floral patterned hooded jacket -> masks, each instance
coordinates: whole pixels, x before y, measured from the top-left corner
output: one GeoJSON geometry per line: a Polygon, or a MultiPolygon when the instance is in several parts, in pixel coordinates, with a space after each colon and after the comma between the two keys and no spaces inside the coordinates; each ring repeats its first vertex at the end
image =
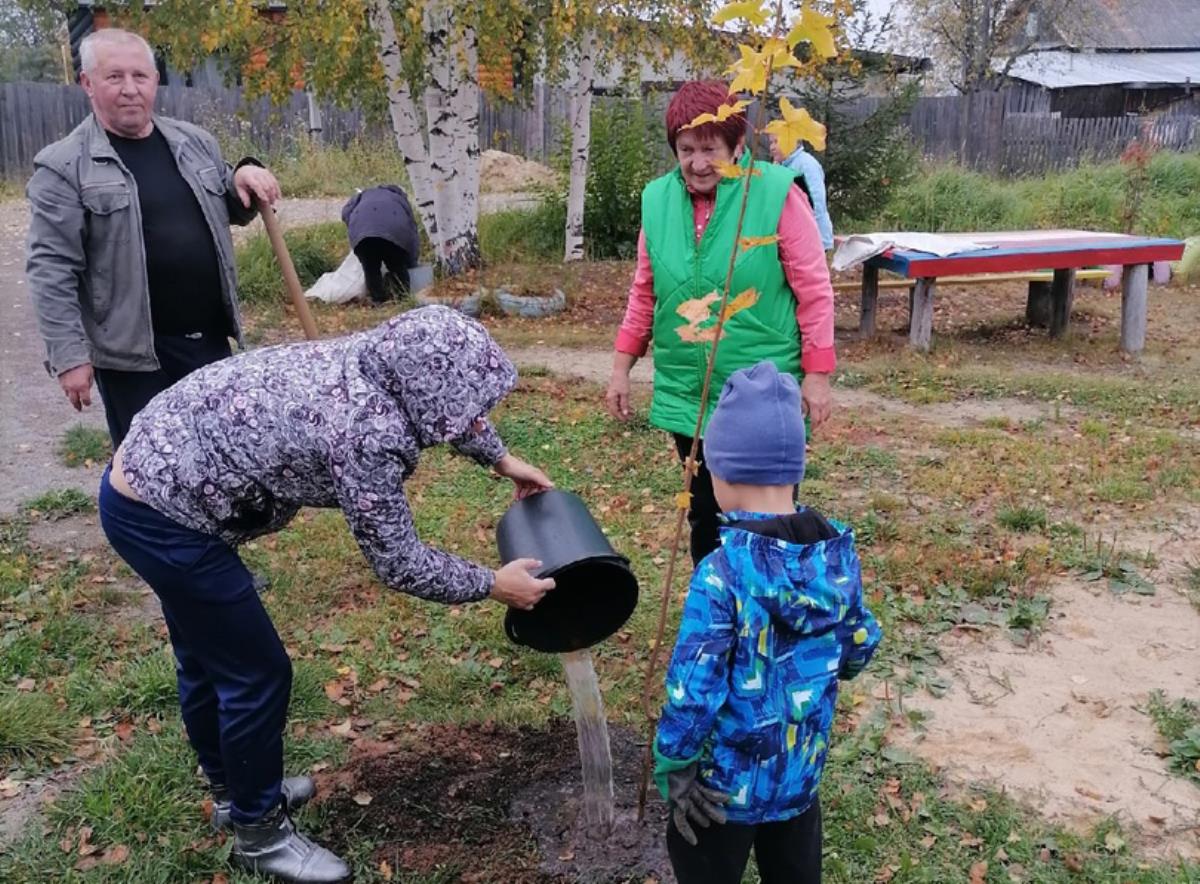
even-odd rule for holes
{"type": "Polygon", "coordinates": [[[451,604],[485,599],[493,586],[491,570],[420,542],[402,485],[416,468],[421,450],[445,442],[487,467],[505,455],[504,444],[489,423],[478,433],[473,425],[515,387],[517,370],[482,325],[446,307],[432,306],[407,312],[372,330],[342,338],[264,348],[203,367],[154,398],[135,418],[121,449],[125,477],[142,501],[176,522],[234,544],[280,529],[304,506],[341,508],[364,555],[385,585],[423,598],[451,604]]]}

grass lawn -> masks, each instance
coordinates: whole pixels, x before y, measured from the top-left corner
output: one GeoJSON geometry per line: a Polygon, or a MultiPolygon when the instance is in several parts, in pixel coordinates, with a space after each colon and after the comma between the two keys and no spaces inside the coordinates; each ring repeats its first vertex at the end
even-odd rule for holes
{"type": "MultiPolygon", "coordinates": [[[[1154,556],[1122,541],[1121,525],[1164,526],[1200,505],[1200,394],[1188,329],[1200,328],[1195,291],[1155,292],[1148,356],[1136,367],[1115,356],[1111,301],[1079,299],[1096,328],[1057,345],[1010,327],[1004,295],[972,302],[974,321],[951,325],[930,357],[907,354],[888,339],[842,347],[841,385],[846,394],[882,394],[894,409],[847,408],[814,440],[802,497],[856,527],[870,604],[886,628],[885,643],[864,679],[845,685],[823,795],[828,882],[1175,882],[1200,881],[1200,867],[1145,851],[1139,827],[1116,814],[1080,829],[1051,825],[1003,789],[955,785],[893,738],[899,731],[920,732],[922,717],[905,699],[948,689],[939,640],[948,633],[967,629],[1024,647],[1037,642],[1055,613],[1052,584],[1065,574],[1094,574],[1115,593],[1162,581],[1154,556]],[[941,422],[915,420],[906,407],[960,409],[987,401],[1013,404],[1013,413],[941,422]]],[[[534,779],[548,750],[573,760],[574,744],[562,723],[571,710],[559,661],[509,644],[496,604],[438,607],[380,588],[337,512],[305,511],[287,530],[244,547],[244,559],[271,580],[265,599],[297,669],[288,734],[288,769],[314,771],[330,798],[300,816],[312,833],[348,850],[361,882],[540,881],[532,835],[509,821],[499,799],[512,784],[494,771],[515,761],[534,779]]],[[[225,865],[229,847],[205,827],[202,789],[181,732],[165,635],[158,619],[139,613],[129,574],[105,549],[64,554],[30,540],[43,520],[85,511],[89,502],[48,496],[0,528],[0,800],[19,801],[52,773],[72,779],[0,854],[0,881],[250,881],[225,865]]],[[[641,579],[642,599],[629,625],[594,651],[611,725],[622,734],[643,731],[639,699],[680,475],[668,439],[641,421],[618,427],[601,414],[599,386],[553,375],[528,377],[495,415],[509,447],[582,496],[641,579]]],[[[510,499],[511,486],[444,450],[429,451],[408,490],[422,538],[470,558],[495,564],[494,528],[510,499]]],[[[610,347],[628,283],[629,264],[571,267],[578,291],[568,315],[543,324],[488,320],[505,344],[610,347]]],[[[1197,697],[1158,695],[1146,709],[1173,747],[1171,776],[1193,778],[1197,697]]],[[[299,337],[279,308],[255,306],[248,317],[252,335],[262,343],[299,337]]],[[[323,331],[366,327],[396,308],[318,310],[323,331]]],[[[881,328],[897,318],[898,305],[885,302],[881,328]]],[[[673,587],[672,623],[686,585],[673,587]]],[[[1195,569],[1180,584],[1195,594],[1195,569]]],[[[942,297],[952,314],[962,303],[942,297]]]]}

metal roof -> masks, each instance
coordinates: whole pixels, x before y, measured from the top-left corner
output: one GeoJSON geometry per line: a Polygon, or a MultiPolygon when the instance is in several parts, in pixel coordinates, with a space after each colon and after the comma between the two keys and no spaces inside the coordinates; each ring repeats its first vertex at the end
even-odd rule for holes
{"type": "Polygon", "coordinates": [[[1068,45],[1078,48],[1122,50],[1177,50],[1200,49],[1200,2],[1196,0],[1090,0],[1082,4],[1078,3],[1056,22],[1055,28],[1068,45]]]}
{"type": "Polygon", "coordinates": [[[1105,85],[1194,85],[1200,88],[1200,51],[1123,53],[1076,52],[1053,50],[1030,53],[1017,59],[1009,72],[1009,76],[1052,89],[1105,85]]]}

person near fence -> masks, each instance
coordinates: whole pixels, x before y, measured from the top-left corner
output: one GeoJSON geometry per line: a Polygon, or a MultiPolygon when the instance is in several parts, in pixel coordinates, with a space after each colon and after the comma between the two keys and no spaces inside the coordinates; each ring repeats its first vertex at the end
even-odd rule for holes
{"type": "Polygon", "coordinates": [[[380,185],[358,193],[347,202],[342,211],[342,218],[347,227],[351,247],[363,267],[367,290],[373,302],[380,303],[390,299],[382,271],[384,264],[397,283],[402,296],[409,289],[409,270],[417,264],[420,248],[419,234],[413,211],[405,192],[397,185],[380,185]]]}
{"type": "MultiPolygon", "coordinates": [[[[632,417],[630,370],[654,341],[654,388],[649,423],[671,433],[681,460],[686,458],[695,432],[715,316],[714,306],[723,291],[737,229],[743,182],[720,175],[719,164],[744,161],[746,120],[740,112],[692,128],[691,121],[702,113],[716,114],[721,106],[733,102],[725,83],[717,81],[694,81],[683,84],[670,101],[666,114],[667,139],[679,162],[674,170],[648,184],[642,194],[642,225],[637,247],[637,263],[624,318],[617,336],[606,401],[609,412],[620,421],[632,417]]],[[[801,381],[802,406],[815,430],[830,416],[832,404],[829,376],[835,367],[833,291],[820,235],[811,209],[791,170],[761,162],[751,183],[742,236],[779,238],[741,254],[733,273],[731,296],[754,288],[759,300],[727,321],[712,379],[712,391],[719,391],[732,372],[766,358],[801,381]]],[[[692,560],[696,564],[718,545],[718,508],[700,445],[689,512],[692,560]]],[[[705,420],[715,405],[715,395],[708,397],[705,420]]]]}
{"type": "Polygon", "coordinates": [[[779,147],[778,139],[773,133],[769,138],[769,147],[773,161],[794,171],[797,176],[797,183],[801,184],[809,200],[821,238],[823,250],[828,251],[833,248],[834,242],[833,224],[828,209],[826,188],[824,171],[819,161],[808,152],[801,142],[790,155],[784,156],[779,147]]]}
{"type": "Polygon", "coordinates": [[[81,44],[81,81],[94,111],[73,132],[38,153],[27,189],[31,212],[26,275],[47,353],[46,366],[76,411],[90,405],[93,380],[100,391],[114,450],[125,436],[133,416],[157,394],[199,366],[230,355],[229,338],[241,339],[230,223],[247,224],[256,216],[255,199],[272,205],[281,194],[276,178],[252,158],[243,159],[235,168],[225,162],[214,136],[195,125],[153,114],[159,76],[150,47],[137,33],[107,28],[85,37],[81,44]]]}
{"type": "Polygon", "coordinates": [[[555,583],[531,575],[542,563],[520,558],[497,571],[425,545],[417,537],[404,485],[417,468],[422,450],[443,443],[513,482],[519,498],[553,487],[546,474],[508,452],[486,415],[517,383],[517,370],[482,325],[445,306],[412,309],[372,330],[341,338],[261,348],[200,368],[156,398],[138,414],[100,483],[100,525],[116,551],[159,597],[176,657],[183,724],[214,791],[214,824],[233,829],[233,860],[245,867],[294,882],[341,881],[351,872],[344,862],[297,831],[288,814],[315,791],[310,779],[283,777],[283,743],[292,675],[289,658],[236,550],[236,545],[284,527],[303,506],[341,509],[362,552],[386,586],[432,602],[455,605],[492,599],[512,607],[531,609],[555,583]]]}

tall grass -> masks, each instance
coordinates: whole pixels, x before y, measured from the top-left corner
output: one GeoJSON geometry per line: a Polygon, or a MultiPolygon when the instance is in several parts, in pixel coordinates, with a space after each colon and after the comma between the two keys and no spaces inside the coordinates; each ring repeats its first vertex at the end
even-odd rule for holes
{"type": "MultiPolygon", "coordinates": [[[[345,226],[340,222],[328,222],[292,229],[284,233],[284,239],[301,283],[306,288],[311,285],[323,274],[337,268],[350,249],[345,226]]],[[[259,233],[238,247],[236,255],[239,296],[244,303],[265,303],[278,300],[283,287],[282,278],[267,236],[259,233]]]]}
{"type": "MultiPolygon", "coordinates": [[[[1002,179],[950,166],[934,166],[898,190],[874,218],[834,220],[840,231],[865,228],[939,231],[1010,230],[1063,227],[1120,231],[1124,225],[1128,172],[1119,162],[1086,164],[1072,170],[1030,178],[1002,179]]],[[[1135,220],[1135,233],[1181,237],[1200,233],[1200,155],[1162,152],[1149,163],[1147,192],[1135,220]]]]}

